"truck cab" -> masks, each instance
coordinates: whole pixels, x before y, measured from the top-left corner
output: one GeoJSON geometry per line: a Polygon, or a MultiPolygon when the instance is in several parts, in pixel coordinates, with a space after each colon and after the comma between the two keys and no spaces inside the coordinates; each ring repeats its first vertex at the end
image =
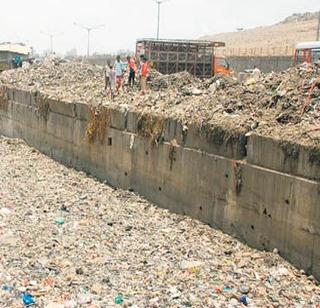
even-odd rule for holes
{"type": "Polygon", "coordinates": [[[213,65],[213,75],[220,74],[225,76],[229,76],[231,75],[231,71],[230,66],[227,60],[224,56],[220,56],[216,55],[218,56],[214,56],[213,65]]]}
{"type": "Polygon", "coordinates": [[[314,42],[305,42],[297,44],[295,48],[294,61],[295,65],[298,65],[303,63],[314,64],[320,63],[320,41],[316,41],[314,42]]]}

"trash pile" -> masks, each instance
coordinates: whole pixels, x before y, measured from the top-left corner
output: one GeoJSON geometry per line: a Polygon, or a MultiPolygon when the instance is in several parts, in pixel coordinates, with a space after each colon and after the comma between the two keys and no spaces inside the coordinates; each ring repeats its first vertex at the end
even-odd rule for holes
{"type": "Polygon", "coordinates": [[[53,57],[47,57],[41,65],[32,64],[29,68],[6,71],[0,74],[0,82],[12,85],[20,89],[36,91],[39,91],[52,97],[66,101],[74,101],[92,103],[104,97],[106,97],[104,89],[105,81],[103,68],[78,61],[64,62],[57,58],[53,57]]]}
{"type": "Polygon", "coordinates": [[[103,68],[77,62],[62,63],[57,60],[45,63],[41,66],[32,66],[27,69],[20,69],[3,72],[0,76],[0,84],[8,84],[22,89],[39,91],[51,97],[71,102],[84,102],[90,104],[106,105],[140,111],[157,113],[175,118],[181,119],[186,125],[191,122],[208,122],[213,124],[222,125],[227,128],[240,130],[245,133],[255,132],[264,135],[315,146],[320,146],[320,70],[315,66],[303,66],[296,68],[292,68],[280,73],[262,74],[257,80],[252,78],[241,83],[233,78],[218,75],[208,80],[201,80],[185,72],[169,75],[163,75],[152,70],[149,85],[150,91],[143,97],[139,92],[138,84],[133,90],[125,86],[122,92],[112,100],[104,88],[104,75],[103,68]]]}
{"type": "Polygon", "coordinates": [[[186,86],[194,85],[192,86],[200,86],[201,80],[187,72],[180,72],[182,73],[177,73],[169,75],[165,75],[159,74],[156,78],[152,79],[151,85],[151,89],[158,91],[161,90],[168,89],[172,88],[170,89],[184,90],[182,89],[186,86]]]}
{"type": "Polygon", "coordinates": [[[133,193],[111,188],[82,173],[61,165],[17,140],[0,138],[0,297],[0,307],[36,307],[53,308],[100,307],[217,307],[221,308],[252,307],[318,307],[320,303],[320,289],[314,278],[294,268],[279,256],[277,249],[272,253],[260,252],[245,245],[233,238],[190,218],[170,213],[166,210],[158,208],[133,193]]]}

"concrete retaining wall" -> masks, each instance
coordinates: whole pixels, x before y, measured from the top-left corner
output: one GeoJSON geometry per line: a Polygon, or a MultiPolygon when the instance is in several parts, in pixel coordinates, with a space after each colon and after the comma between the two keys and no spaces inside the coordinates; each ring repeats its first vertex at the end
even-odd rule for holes
{"type": "Polygon", "coordinates": [[[39,94],[4,88],[0,92],[0,134],[10,137],[22,138],[29,144],[55,159],[63,163],[92,174],[114,186],[134,190],[160,206],[178,213],[189,215],[237,237],[252,246],[262,249],[270,250],[277,248],[282,255],[298,267],[302,268],[320,278],[320,200],[320,155],[317,149],[307,148],[258,136],[245,137],[241,134],[227,131],[220,127],[190,126],[187,132],[183,131],[181,124],[177,120],[158,117],[154,115],[143,115],[133,112],[122,112],[108,108],[96,109],[84,104],[70,104],[48,99],[39,94]]]}
{"type": "MultiPolygon", "coordinates": [[[[273,71],[275,72],[279,72],[287,69],[293,65],[293,56],[228,56],[227,58],[230,65],[233,70],[237,73],[242,72],[246,69],[251,69],[255,66],[259,68],[263,73],[269,73],[273,71]]],[[[102,66],[106,66],[107,58],[96,58],[92,57],[87,61],[91,64],[102,66]]]]}
{"type": "Polygon", "coordinates": [[[232,69],[237,73],[244,71],[246,69],[253,69],[255,65],[264,73],[269,73],[273,71],[275,72],[279,72],[287,69],[293,65],[293,56],[268,56],[270,57],[264,56],[253,56],[255,57],[247,56],[231,56],[233,57],[228,57],[228,61],[232,69]]]}

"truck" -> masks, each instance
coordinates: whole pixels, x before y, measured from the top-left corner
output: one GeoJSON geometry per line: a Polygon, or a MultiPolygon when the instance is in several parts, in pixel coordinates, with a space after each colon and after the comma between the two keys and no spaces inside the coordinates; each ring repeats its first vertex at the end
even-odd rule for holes
{"type": "Polygon", "coordinates": [[[297,44],[295,48],[294,61],[295,65],[298,65],[304,63],[314,64],[319,63],[320,65],[320,41],[317,41],[313,42],[304,42],[297,44]]]}
{"type": "Polygon", "coordinates": [[[220,42],[197,40],[174,40],[142,39],[138,39],[136,43],[136,56],[138,60],[142,54],[153,64],[151,66],[163,74],[171,74],[179,72],[186,71],[200,78],[209,78],[217,74],[221,74],[227,76],[231,74],[230,66],[225,57],[219,55],[215,55],[215,48],[220,47],[224,47],[226,43],[220,42]]]}

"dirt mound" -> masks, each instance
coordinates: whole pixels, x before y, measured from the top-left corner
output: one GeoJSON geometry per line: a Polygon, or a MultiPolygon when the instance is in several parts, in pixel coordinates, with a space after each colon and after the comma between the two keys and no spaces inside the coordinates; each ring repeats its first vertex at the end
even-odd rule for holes
{"type": "Polygon", "coordinates": [[[219,52],[234,56],[250,56],[248,55],[262,56],[283,55],[292,56],[293,54],[294,47],[297,43],[307,41],[314,41],[316,38],[316,34],[318,22],[318,13],[307,13],[303,14],[295,14],[287,18],[281,22],[274,25],[266,26],[262,26],[237,32],[221,33],[202,37],[201,39],[220,41],[224,41],[226,44],[226,49],[220,48],[219,52]]]}

